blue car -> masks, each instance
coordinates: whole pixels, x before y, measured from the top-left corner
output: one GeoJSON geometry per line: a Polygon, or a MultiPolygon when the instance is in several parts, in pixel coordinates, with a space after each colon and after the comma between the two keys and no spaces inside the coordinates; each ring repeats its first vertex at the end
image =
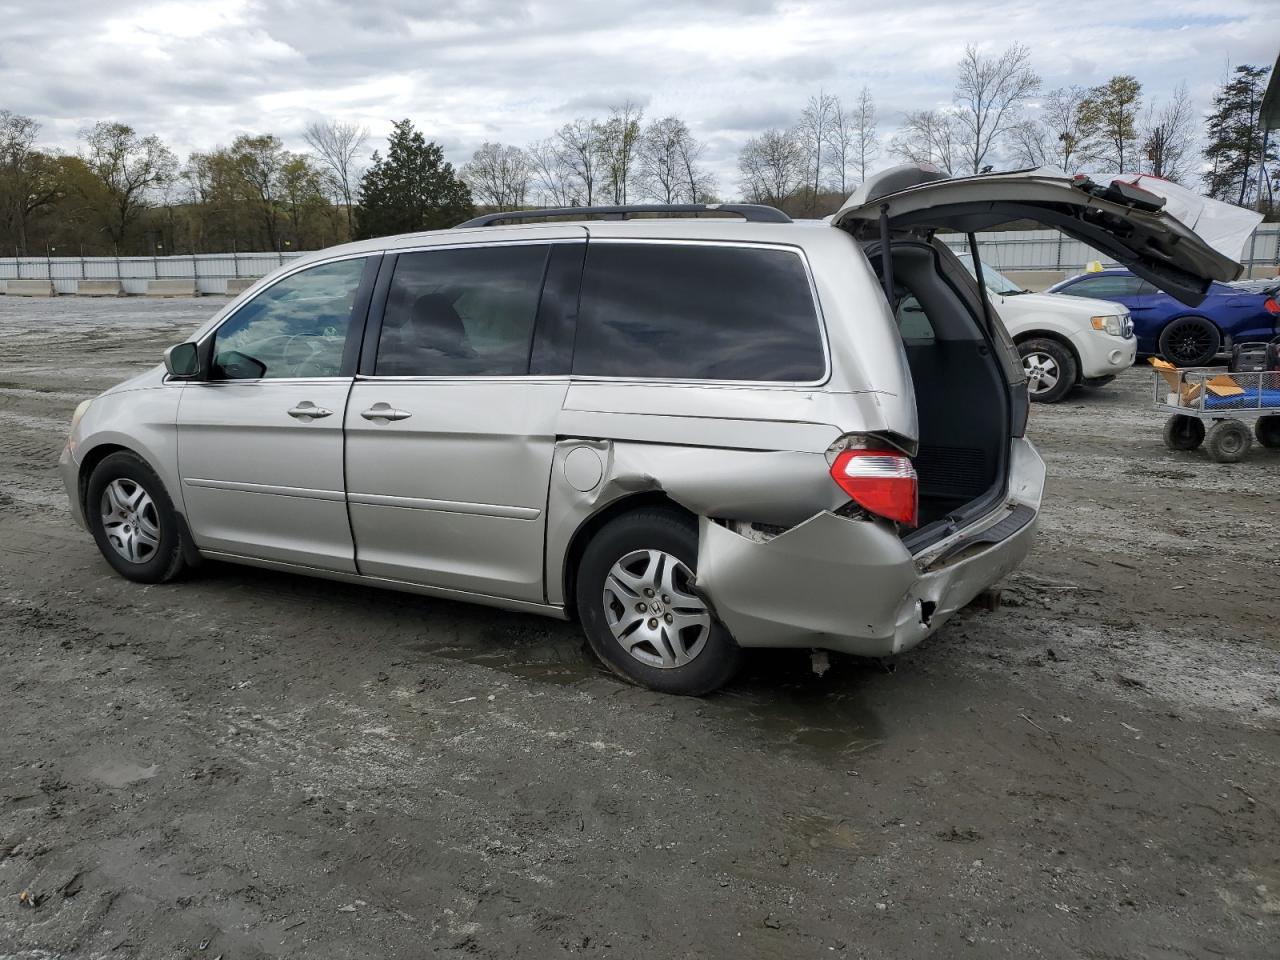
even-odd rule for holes
{"type": "Polygon", "coordinates": [[[1277,322],[1280,318],[1280,303],[1267,292],[1252,292],[1217,282],[1212,283],[1207,298],[1197,307],[1188,306],[1126,270],[1110,269],[1071,277],[1049,288],[1046,292],[1114,301],[1128,307],[1132,318],[1139,354],[1157,354],[1179,367],[1210,365],[1226,342],[1266,342],[1278,335],[1277,322]]]}

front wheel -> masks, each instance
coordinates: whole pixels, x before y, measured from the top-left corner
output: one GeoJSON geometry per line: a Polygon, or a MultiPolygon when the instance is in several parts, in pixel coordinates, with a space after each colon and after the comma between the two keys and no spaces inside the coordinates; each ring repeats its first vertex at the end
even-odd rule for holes
{"type": "Polygon", "coordinates": [[[576,603],[582,627],[594,652],[610,669],[629,681],[666,693],[699,696],[717,689],[732,677],[738,666],[739,648],[696,590],[697,529],[691,521],[670,510],[646,509],[621,516],[601,529],[588,545],[579,564],[576,587],[576,603]]]}
{"type": "Polygon", "coordinates": [[[1075,358],[1070,349],[1058,341],[1046,338],[1034,338],[1022,342],[1018,346],[1027,378],[1030,398],[1033,402],[1054,403],[1064,398],[1077,381],[1078,369],[1075,358]]]}
{"type": "Polygon", "coordinates": [[[160,480],[147,464],[135,454],[122,451],[107,456],[92,471],[86,488],[85,515],[100,552],[111,566],[125,578],[143,583],[161,583],[173,579],[184,569],[183,534],[171,501],[160,480]]]}

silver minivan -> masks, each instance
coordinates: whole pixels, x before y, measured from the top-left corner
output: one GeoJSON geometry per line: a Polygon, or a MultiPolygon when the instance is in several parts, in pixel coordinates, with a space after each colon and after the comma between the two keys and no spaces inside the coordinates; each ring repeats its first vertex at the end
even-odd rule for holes
{"type": "Polygon", "coordinates": [[[1240,268],[1163,212],[1153,195],[1042,171],[949,180],[929,166],[901,166],[869,180],[827,224],[794,223],[773,208],[745,205],[609,208],[486,215],[455,229],[358,242],[308,255],[260,281],[164,357],[166,362],[77,408],[61,467],[73,510],[117,572],[140,583],[165,582],[207,557],[579,620],[599,659],[625,678],[669,693],[703,694],[729,680],[744,646],[819,648],[880,657],[911,648],[1021,561],[1032,543],[1045,472],[1025,433],[1028,405],[1022,364],[980,287],[934,231],[972,232],[1013,220],[1041,220],[1089,243],[1175,295],[1194,302],[1212,279],[1233,280],[1240,268]]]}

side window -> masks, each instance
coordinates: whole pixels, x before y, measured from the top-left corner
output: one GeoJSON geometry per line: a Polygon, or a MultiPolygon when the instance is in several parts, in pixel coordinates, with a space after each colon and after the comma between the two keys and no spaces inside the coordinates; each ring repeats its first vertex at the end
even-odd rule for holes
{"type": "Polygon", "coordinates": [[[383,318],[373,373],[384,376],[514,376],[527,374],[535,320],[550,244],[531,244],[413,252],[398,256],[383,318]]]}
{"type": "Polygon", "coordinates": [[[896,318],[902,340],[909,344],[934,343],[935,335],[933,327],[923,307],[914,295],[909,295],[900,300],[896,312],[896,318]]]}
{"type": "Polygon", "coordinates": [[[573,374],[618,377],[811,382],[823,378],[825,360],[815,306],[805,268],[798,254],[783,250],[703,244],[591,243],[588,248],[572,367],[573,374]]]}
{"type": "Polygon", "coordinates": [[[1141,289],[1142,282],[1138,277],[1119,275],[1087,277],[1073,284],[1061,292],[1068,295],[1083,297],[1107,298],[1138,295],[1141,289]]]}
{"type": "Polygon", "coordinates": [[[213,352],[214,379],[266,379],[300,377],[338,377],[351,318],[367,257],[319,265],[297,272],[277,282],[240,307],[215,333],[213,352]]]}

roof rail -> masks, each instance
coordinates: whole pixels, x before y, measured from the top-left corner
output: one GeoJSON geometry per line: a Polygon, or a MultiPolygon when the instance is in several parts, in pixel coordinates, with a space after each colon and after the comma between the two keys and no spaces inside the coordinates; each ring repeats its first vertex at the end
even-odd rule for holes
{"type": "Polygon", "coordinates": [[[621,220],[640,214],[685,214],[724,213],[739,216],[749,222],[766,223],[792,223],[791,217],[772,206],[756,204],[634,204],[632,205],[568,207],[499,212],[486,214],[459,224],[456,228],[482,227],[509,221],[572,217],[580,218],[592,216],[621,220]]]}

